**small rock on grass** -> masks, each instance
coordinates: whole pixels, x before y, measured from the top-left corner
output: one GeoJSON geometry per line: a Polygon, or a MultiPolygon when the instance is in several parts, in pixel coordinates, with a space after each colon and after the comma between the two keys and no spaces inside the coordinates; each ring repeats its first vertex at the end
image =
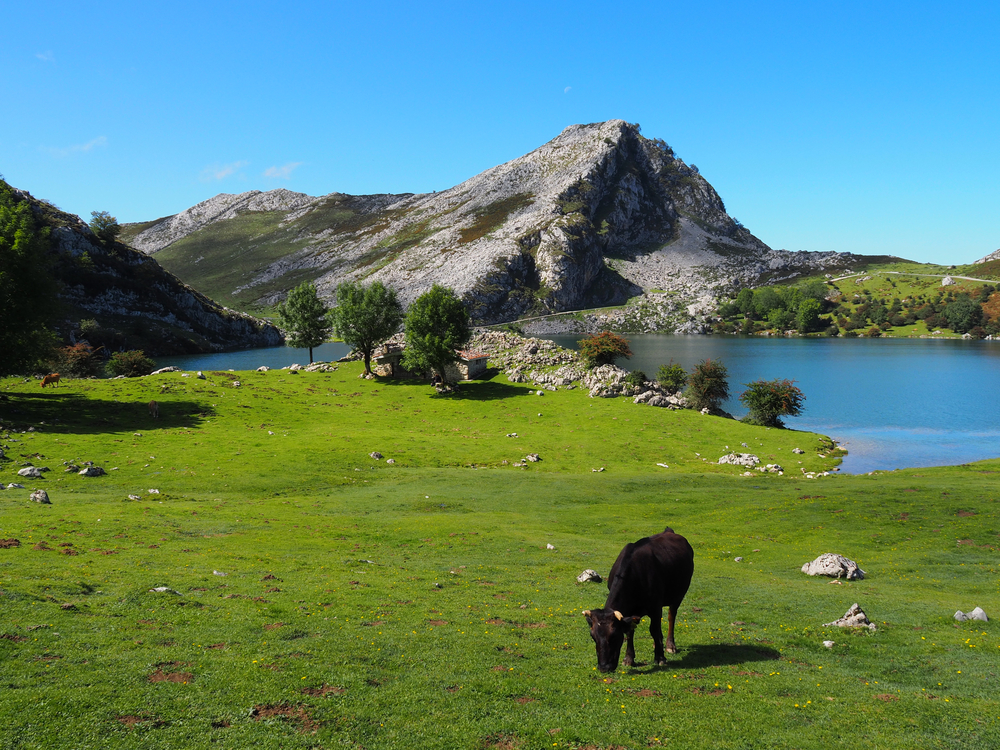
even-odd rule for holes
{"type": "Polygon", "coordinates": [[[104,469],[100,467],[94,466],[88,466],[77,473],[81,476],[90,477],[97,477],[105,475],[106,473],[104,469]]]}
{"type": "Polygon", "coordinates": [[[824,623],[824,627],[830,626],[843,627],[865,627],[873,631],[876,629],[876,625],[869,620],[866,614],[860,607],[858,603],[853,603],[843,617],[835,621],[828,623],[824,623]]]}
{"type": "Polygon", "coordinates": [[[7,485],[7,490],[14,489],[23,489],[26,487],[22,484],[18,483],[11,483],[7,485]]]}
{"type": "Polygon", "coordinates": [[[827,576],[835,578],[845,578],[849,580],[862,580],[866,574],[855,562],[841,555],[832,553],[825,553],[801,567],[802,572],[812,576],[827,576]]]}
{"type": "Polygon", "coordinates": [[[971,620],[985,621],[989,620],[984,610],[977,606],[975,609],[968,613],[964,613],[960,610],[955,612],[954,619],[960,622],[971,620]]]}
{"type": "Polygon", "coordinates": [[[44,504],[52,504],[47,493],[44,489],[39,489],[31,493],[30,498],[33,502],[44,504]]]}
{"type": "Polygon", "coordinates": [[[160,587],[155,587],[149,590],[149,592],[154,593],[169,593],[177,595],[181,593],[177,591],[165,586],[160,587]]]}
{"type": "Polygon", "coordinates": [[[578,575],[576,580],[581,583],[588,582],[594,582],[598,583],[602,582],[602,578],[594,569],[587,569],[578,575]]]}

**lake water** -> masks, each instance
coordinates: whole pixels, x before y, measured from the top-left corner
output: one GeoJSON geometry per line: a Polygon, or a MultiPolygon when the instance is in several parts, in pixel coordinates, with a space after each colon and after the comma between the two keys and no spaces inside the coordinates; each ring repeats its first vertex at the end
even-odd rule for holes
{"type": "MultiPolygon", "coordinates": [[[[789,428],[822,433],[835,439],[850,451],[840,469],[847,474],[899,468],[956,464],[1000,456],[1000,342],[915,339],[769,338],[761,337],[638,335],[629,337],[633,358],[617,362],[626,369],[640,369],[653,378],[659,367],[672,359],[690,371],[699,360],[720,359],[728,368],[731,397],[723,408],[739,418],[748,411],[737,401],[746,383],[760,379],[786,378],[795,381],[806,397],[802,416],[783,419],[789,428]]],[[[579,335],[546,337],[567,348],[576,348],[579,335]]]]}
{"type": "MultiPolygon", "coordinates": [[[[915,339],[822,339],[710,336],[635,335],[629,338],[634,357],[617,363],[629,369],[640,369],[653,378],[661,365],[673,359],[688,370],[704,358],[720,359],[728,367],[731,398],[723,407],[738,418],[747,412],[737,400],[745,383],[760,379],[788,378],[795,381],[806,397],[802,416],[784,419],[789,428],[828,434],[849,450],[840,470],[855,473],[910,467],[956,464],[1000,456],[1000,342],[915,339]]],[[[265,365],[276,369],[294,363],[309,364],[308,350],[276,347],[217,354],[157,358],[158,366],[174,365],[187,370],[246,370],[265,365]]],[[[312,352],[316,361],[333,361],[347,354],[350,348],[341,343],[327,343],[312,352]]],[[[580,335],[558,336],[546,337],[567,348],[576,348],[580,335]]]]}

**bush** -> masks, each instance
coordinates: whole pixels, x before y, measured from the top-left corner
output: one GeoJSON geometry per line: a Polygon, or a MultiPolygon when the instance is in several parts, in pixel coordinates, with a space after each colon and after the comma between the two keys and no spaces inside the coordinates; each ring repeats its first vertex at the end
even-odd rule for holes
{"type": "Polygon", "coordinates": [[[658,382],[665,388],[675,392],[681,390],[687,381],[687,373],[680,364],[674,363],[672,359],[668,364],[662,365],[659,369],[657,375],[658,382]]]}
{"type": "Polygon", "coordinates": [[[105,368],[107,373],[113,377],[121,376],[136,377],[150,374],[156,367],[155,362],[146,356],[142,350],[131,350],[112,354],[105,368]]]}
{"type": "Polygon", "coordinates": [[[794,385],[794,381],[783,379],[776,379],[771,381],[759,380],[746,384],[747,388],[738,398],[750,411],[742,421],[768,427],[785,427],[779,418],[783,416],[796,416],[801,413],[804,396],[799,388],[794,385]]]}
{"type": "Polygon", "coordinates": [[[728,372],[724,364],[717,360],[706,359],[698,363],[688,378],[688,387],[685,395],[695,408],[699,410],[707,408],[712,411],[718,410],[721,404],[729,395],[729,389],[727,380],[728,372]]]}
{"type": "Polygon", "coordinates": [[[632,386],[639,387],[643,386],[647,379],[646,374],[642,371],[637,369],[628,373],[625,379],[625,383],[632,386]]]}
{"type": "Polygon", "coordinates": [[[604,331],[578,342],[580,347],[580,351],[591,367],[607,364],[614,364],[617,358],[631,358],[633,353],[630,349],[628,340],[621,336],[608,331],[604,331]]]}
{"type": "Polygon", "coordinates": [[[65,376],[80,378],[95,376],[99,373],[103,362],[100,356],[96,354],[92,346],[86,342],[81,342],[75,345],[63,347],[57,350],[56,357],[53,363],[56,370],[65,376]]]}
{"type": "Polygon", "coordinates": [[[872,338],[879,337],[882,335],[882,330],[877,326],[873,326],[865,332],[864,336],[872,338]]]}

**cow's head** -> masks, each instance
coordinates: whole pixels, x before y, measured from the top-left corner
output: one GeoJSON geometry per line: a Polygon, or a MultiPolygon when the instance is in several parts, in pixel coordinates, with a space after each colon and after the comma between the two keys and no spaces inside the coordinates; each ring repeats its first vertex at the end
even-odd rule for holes
{"type": "Polygon", "coordinates": [[[590,634],[596,644],[598,667],[601,672],[609,672],[617,669],[623,642],[627,634],[632,632],[641,619],[641,616],[624,616],[618,611],[605,609],[583,611],[590,628],[590,634]]]}

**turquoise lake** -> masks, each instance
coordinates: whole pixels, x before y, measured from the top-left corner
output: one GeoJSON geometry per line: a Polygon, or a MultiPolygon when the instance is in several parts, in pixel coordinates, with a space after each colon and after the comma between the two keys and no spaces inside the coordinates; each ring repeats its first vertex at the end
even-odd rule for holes
{"type": "MultiPolygon", "coordinates": [[[[802,416],[785,419],[789,428],[822,433],[835,439],[849,450],[840,470],[848,474],[900,468],[957,464],[1000,456],[1000,342],[915,339],[821,339],[704,336],[638,335],[629,337],[634,356],[617,364],[628,369],[640,369],[653,378],[659,367],[672,359],[688,370],[704,358],[720,359],[728,367],[731,398],[723,407],[738,418],[747,412],[737,400],[746,383],[759,379],[787,378],[795,381],[806,397],[802,416]]],[[[277,347],[219,354],[159,358],[160,367],[171,364],[190,370],[254,369],[262,365],[279,368],[293,363],[308,364],[308,350],[277,347]]],[[[332,361],[349,352],[344,344],[332,343],[313,349],[316,361],[332,361]]],[[[576,349],[580,335],[546,337],[561,345],[576,349]]]]}

